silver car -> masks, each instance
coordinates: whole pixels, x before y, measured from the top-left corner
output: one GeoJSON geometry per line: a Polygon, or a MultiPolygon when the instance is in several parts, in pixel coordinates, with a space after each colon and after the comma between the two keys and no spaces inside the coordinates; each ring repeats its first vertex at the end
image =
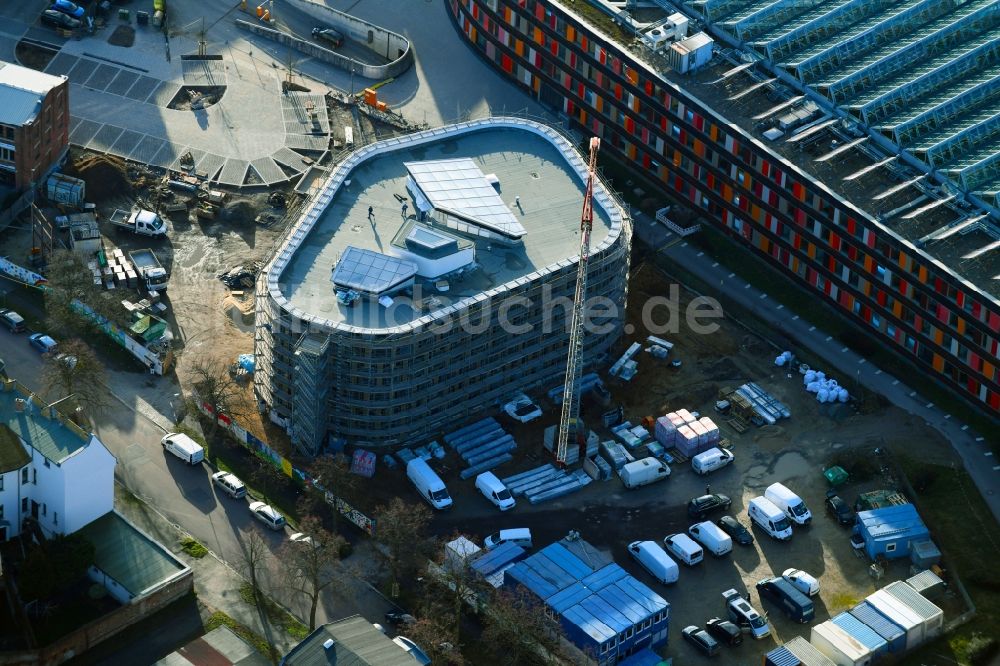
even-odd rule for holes
{"type": "Polygon", "coordinates": [[[249,507],[254,516],[269,528],[276,531],[282,530],[286,523],[285,519],[277,510],[263,502],[258,501],[250,503],[249,507]]]}

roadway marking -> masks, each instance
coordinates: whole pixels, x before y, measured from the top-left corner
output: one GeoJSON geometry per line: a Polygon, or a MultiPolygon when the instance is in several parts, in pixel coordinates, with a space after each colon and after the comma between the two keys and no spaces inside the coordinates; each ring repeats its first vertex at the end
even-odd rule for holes
{"type": "Polygon", "coordinates": [[[702,252],[700,252],[695,256],[699,257],[702,257],[704,254],[703,250],[702,252]]]}
{"type": "Polygon", "coordinates": [[[983,455],[986,457],[991,457],[995,454],[991,451],[989,452],[987,452],[983,455]]]}
{"type": "Polygon", "coordinates": [[[784,305],[780,303],[776,309],[778,310],[782,310],[784,307],[784,305]]]}
{"type": "Polygon", "coordinates": [[[800,318],[799,315],[794,315],[792,319],[793,321],[797,321],[800,318]]]}
{"type": "Polygon", "coordinates": [[[763,299],[767,297],[767,295],[765,294],[761,294],[759,297],[759,299],[763,299]]]}
{"type": "Polygon", "coordinates": [[[1000,465],[996,466],[994,466],[993,469],[995,471],[1000,471],[1000,465]]]}
{"type": "Polygon", "coordinates": [[[829,342],[832,338],[832,336],[827,336],[825,339],[825,341],[829,342]]]}
{"type": "Polygon", "coordinates": [[[733,272],[728,275],[728,278],[732,278],[735,277],[736,274],[733,272]]]}
{"type": "Polygon", "coordinates": [[[899,380],[897,379],[893,381],[892,384],[894,386],[899,384],[899,380]]]}
{"type": "Polygon", "coordinates": [[[910,391],[912,392],[908,395],[911,397],[917,396],[916,395],[916,391],[910,391]]]}
{"type": "Polygon", "coordinates": [[[961,427],[962,432],[967,430],[969,426],[966,424],[961,427]]]}
{"type": "Polygon", "coordinates": [[[686,241],[681,243],[681,247],[687,247],[688,245],[688,241],[687,243],[686,241]]]}
{"type": "Polygon", "coordinates": [[[811,326],[809,329],[810,332],[817,330],[815,326],[811,326]]]}
{"type": "Polygon", "coordinates": [[[720,262],[716,262],[712,264],[712,268],[718,267],[719,263],[720,262]]]}
{"type": "Polygon", "coordinates": [[[980,436],[978,437],[976,437],[975,441],[978,442],[982,442],[984,439],[984,437],[980,436]]]}

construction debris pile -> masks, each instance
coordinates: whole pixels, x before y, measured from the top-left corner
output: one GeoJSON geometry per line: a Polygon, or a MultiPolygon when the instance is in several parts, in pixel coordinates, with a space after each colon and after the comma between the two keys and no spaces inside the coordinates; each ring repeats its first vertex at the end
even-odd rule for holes
{"type": "Polygon", "coordinates": [[[263,268],[263,263],[255,261],[248,265],[240,265],[218,275],[218,278],[231,289],[253,289],[257,276],[263,268]]]}

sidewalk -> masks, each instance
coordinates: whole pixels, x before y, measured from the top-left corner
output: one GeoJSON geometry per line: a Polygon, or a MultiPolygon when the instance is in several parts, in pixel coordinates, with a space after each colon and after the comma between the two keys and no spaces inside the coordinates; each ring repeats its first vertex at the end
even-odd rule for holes
{"type": "Polygon", "coordinates": [[[981,437],[949,414],[943,412],[901,380],[885,372],[796,315],[789,317],[782,304],[743,280],[703,252],[692,253],[686,240],[675,244],[668,242],[676,237],[646,214],[634,210],[635,232],[638,237],[661,254],[704,281],[731,294],[738,293],[745,304],[751,304],[756,315],[786,337],[821,357],[844,376],[856,379],[865,387],[884,396],[894,405],[923,420],[950,441],[996,519],[1000,523],[1000,463],[981,437]]]}

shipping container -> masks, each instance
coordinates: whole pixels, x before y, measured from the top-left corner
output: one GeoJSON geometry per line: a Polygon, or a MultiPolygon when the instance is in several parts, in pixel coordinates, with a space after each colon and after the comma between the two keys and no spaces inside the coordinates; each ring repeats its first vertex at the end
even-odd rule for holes
{"type": "Polygon", "coordinates": [[[902,627],[906,634],[905,650],[910,650],[922,643],[924,638],[924,630],[923,619],[911,609],[883,590],[878,590],[865,600],[880,613],[902,627]]]}
{"type": "Polygon", "coordinates": [[[876,658],[888,653],[888,642],[873,629],[859,620],[848,612],[844,612],[830,619],[832,622],[845,631],[868,648],[876,658]]]}
{"type": "Polygon", "coordinates": [[[941,632],[943,627],[943,610],[928,600],[904,581],[896,581],[886,586],[884,590],[905,604],[924,620],[924,640],[928,640],[941,632]]]}
{"type": "Polygon", "coordinates": [[[871,628],[887,642],[889,653],[895,653],[906,649],[906,630],[881,613],[869,603],[863,601],[849,611],[856,618],[871,628]]]}
{"type": "Polygon", "coordinates": [[[925,598],[932,601],[943,593],[945,586],[944,581],[936,574],[930,570],[925,570],[909,578],[906,582],[925,598]]]}
{"type": "Polygon", "coordinates": [[[46,196],[50,202],[79,207],[84,203],[86,194],[86,185],[85,181],[59,173],[54,173],[46,180],[46,196]]]}
{"type": "Polygon", "coordinates": [[[836,666],[836,664],[825,655],[818,650],[803,637],[795,637],[784,644],[785,649],[796,658],[804,666],[836,666]]]}
{"type": "Polygon", "coordinates": [[[873,658],[871,651],[863,644],[841,628],[830,621],[813,626],[810,635],[810,643],[818,650],[828,657],[838,666],[869,666],[873,658]]]}
{"type": "Polygon", "coordinates": [[[802,662],[784,646],[780,646],[766,654],[764,660],[764,666],[801,666],[802,662]]]}

